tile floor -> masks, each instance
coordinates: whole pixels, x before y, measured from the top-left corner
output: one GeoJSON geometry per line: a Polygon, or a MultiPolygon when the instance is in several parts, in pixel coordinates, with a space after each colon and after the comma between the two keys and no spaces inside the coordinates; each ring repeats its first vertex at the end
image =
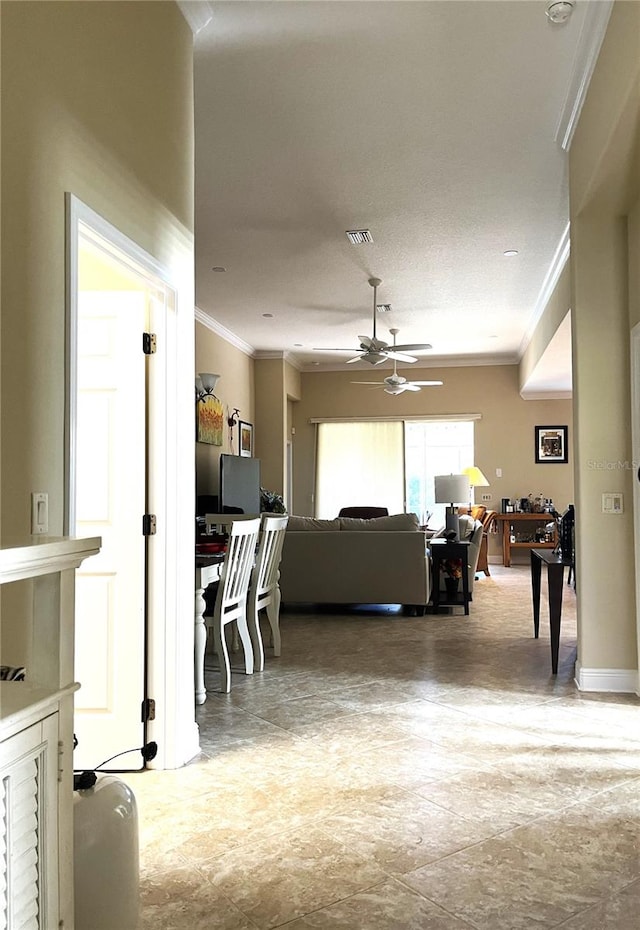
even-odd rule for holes
{"type": "Polygon", "coordinates": [[[285,926],[290,930],[517,930],[637,930],[640,926],[640,701],[634,696],[579,694],[573,683],[576,632],[574,591],[565,589],[559,675],[551,677],[547,613],[542,612],[540,640],[533,640],[528,568],[492,566],[492,576],[476,582],[471,613],[407,618],[390,609],[349,613],[283,613],[283,657],[269,659],[264,673],[250,676],[234,673],[231,695],[217,693],[219,675],[208,671],[209,700],[197,710],[203,753],[187,767],[173,772],[147,772],[127,777],[139,801],[141,851],[141,930],[262,930],[285,926]]]}

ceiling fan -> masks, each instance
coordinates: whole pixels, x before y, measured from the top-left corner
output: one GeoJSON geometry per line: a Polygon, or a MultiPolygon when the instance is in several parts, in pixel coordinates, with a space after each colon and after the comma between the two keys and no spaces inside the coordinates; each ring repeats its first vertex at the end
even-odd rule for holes
{"type": "MultiPolygon", "coordinates": [[[[393,358],[394,362],[394,367],[393,374],[387,377],[382,381],[371,382],[357,381],[351,383],[383,386],[385,392],[389,394],[396,395],[402,393],[407,390],[412,391],[419,391],[424,386],[439,386],[444,383],[438,380],[430,381],[409,381],[405,378],[397,373],[397,364],[395,356],[392,354],[386,357],[393,358]]],[[[389,330],[393,337],[393,350],[396,346],[396,336],[399,330],[395,328],[389,330]]]]}
{"type": "MultiPolygon", "coordinates": [[[[413,363],[418,359],[406,352],[426,351],[433,347],[429,344],[411,344],[396,346],[394,341],[393,348],[385,342],[378,339],[376,333],[376,322],[377,288],[382,282],[377,278],[371,278],[367,281],[373,289],[373,337],[359,335],[358,338],[360,342],[358,354],[347,360],[348,364],[364,360],[375,366],[389,359],[413,363]]],[[[332,349],[314,349],[318,351],[353,352],[353,349],[334,348],[332,349]]]]}

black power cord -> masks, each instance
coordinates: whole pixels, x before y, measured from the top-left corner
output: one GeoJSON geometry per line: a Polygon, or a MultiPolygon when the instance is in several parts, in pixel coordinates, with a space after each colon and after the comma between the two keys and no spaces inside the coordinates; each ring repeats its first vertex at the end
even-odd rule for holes
{"type": "MultiPolygon", "coordinates": [[[[89,770],[74,770],[74,790],[86,790],[93,787],[96,783],[97,779],[97,773],[102,770],[105,765],[117,758],[131,752],[140,751],[143,759],[143,768],[146,763],[154,759],[157,753],[158,747],[156,742],[152,741],[142,746],[120,752],[108,758],[93,769],[89,770]]],[[[128,770],[107,770],[110,772],[123,772],[128,770]]],[[[77,740],[74,734],[74,749],[77,745],[77,740]]]]}

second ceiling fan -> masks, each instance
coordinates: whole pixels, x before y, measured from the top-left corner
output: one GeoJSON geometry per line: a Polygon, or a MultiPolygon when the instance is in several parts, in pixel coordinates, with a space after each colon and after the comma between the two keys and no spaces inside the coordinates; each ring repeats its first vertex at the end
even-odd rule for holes
{"type": "Polygon", "coordinates": [[[418,361],[416,357],[405,353],[426,351],[433,347],[428,343],[418,344],[394,345],[390,346],[385,342],[377,338],[376,325],[377,289],[382,282],[377,278],[371,278],[367,281],[373,289],[373,337],[358,335],[360,344],[358,350],[338,348],[328,349],[315,349],[316,351],[359,352],[354,357],[347,360],[348,364],[364,360],[375,366],[389,359],[411,363],[418,361]]]}
{"type": "MultiPolygon", "coordinates": [[[[393,374],[387,377],[382,381],[373,382],[365,381],[354,381],[353,384],[374,385],[383,387],[385,392],[392,395],[396,395],[408,390],[416,392],[421,390],[422,386],[440,386],[444,383],[438,380],[428,381],[410,381],[397,373],[397,364],[395,356],[392,354],[387,357],[394,359],[394,367],[393,374]]],[[[396,345],[396,336],[399,331],[395,327],[389,330],[393,337],[393,348],[395,351],[396,345]]]]}

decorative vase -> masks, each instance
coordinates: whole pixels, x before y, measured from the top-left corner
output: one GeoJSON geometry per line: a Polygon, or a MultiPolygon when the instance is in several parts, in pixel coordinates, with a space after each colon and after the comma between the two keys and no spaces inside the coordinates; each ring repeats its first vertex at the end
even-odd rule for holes
{"type": "Polygon", "coordinates": [[[459,578],[447,576],[445,579],[445,586],[447,595],[449,599],[454,599],[458,591],[459,585],[459,578]]]}

